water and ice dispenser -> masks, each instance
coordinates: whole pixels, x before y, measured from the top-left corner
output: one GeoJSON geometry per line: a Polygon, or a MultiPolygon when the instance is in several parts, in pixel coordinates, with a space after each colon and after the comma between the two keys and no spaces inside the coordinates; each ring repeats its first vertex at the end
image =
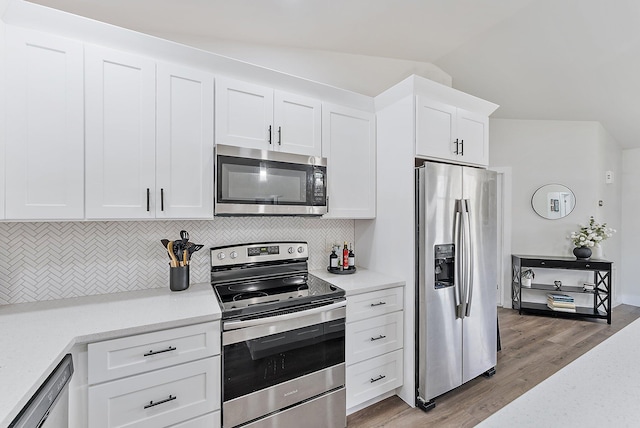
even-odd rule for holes
{"type": "Polygon", "coordinates": [[[455,267],[454,263],[455,257],[455,249],[454,244],[442,244],[440,245],[435,245],[434,249],[435,275],[435,289],[449,287],[454,285],[454,277],[455,267]]]}

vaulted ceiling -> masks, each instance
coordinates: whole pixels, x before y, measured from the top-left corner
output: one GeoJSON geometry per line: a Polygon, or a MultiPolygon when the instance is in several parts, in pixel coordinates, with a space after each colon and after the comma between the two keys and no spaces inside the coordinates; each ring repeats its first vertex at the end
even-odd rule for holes
{"type": "Polygon", "coordinates": [[[375,56],[433,63],[452,76],[455,88],[492,101],[502,106],[492,116],[504,118],[599,121],[624,148],[640,147],[640,111],[636,97],[640,98],[640,2],[635,0],[432,0],[79,0],[31,0],[38,3],[153,35],[206,38],[264,45],[375,56]]]}

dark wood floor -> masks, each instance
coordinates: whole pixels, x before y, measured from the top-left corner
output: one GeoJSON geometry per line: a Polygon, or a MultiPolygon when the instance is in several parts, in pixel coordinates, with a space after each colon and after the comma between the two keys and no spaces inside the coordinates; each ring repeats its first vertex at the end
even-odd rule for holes
{"type": "Polygon", "coordinates": [[[576,320],[542,316],[520,315],[515,310],[498,308],[498,312],[502,349],[498,354],[496,373],[492,378],[479,377],[436,399],[436,407],[427,413],[410,407],[396,396],[387,399],[351,415],[347,419],[349,428],[364,427],[472,427],[606,339],[640,317],[640,308],[627,305],[619,305],[612,311],[612,325],[607,325],[605,320],[576,320]]]}

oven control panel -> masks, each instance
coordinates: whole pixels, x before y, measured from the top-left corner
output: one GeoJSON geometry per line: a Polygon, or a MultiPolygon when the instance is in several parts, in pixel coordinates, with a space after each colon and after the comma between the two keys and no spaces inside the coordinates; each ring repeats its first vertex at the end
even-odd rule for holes
{"type": "Polygon", "coordinates": [[[247,252],[248,256],[253,257],[251,256],[271,255],[275,255],[280,254],[280,247],[277,245],[267,245],[269,246],[248,247],[247,252]]]}
{"type": "Polygon", "coordinates": [[[305,242],[268,242],[266,243],[245,244],[215,247],[210,248],[210,258],[212,268],[268,261],[297,260],[308,260],[308,244],[305,242]]]}

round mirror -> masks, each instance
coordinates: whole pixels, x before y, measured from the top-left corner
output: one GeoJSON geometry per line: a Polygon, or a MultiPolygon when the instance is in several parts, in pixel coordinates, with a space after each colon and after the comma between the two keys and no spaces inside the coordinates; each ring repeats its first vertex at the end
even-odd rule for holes
{"type": "Polygon", "coordinates": [[[559,219],[565,217],[571,213],[575,206],[575,195],[570,189],[563,185],[557,184],[547,184],[537,189],[532,196],[531,204],[535,212],[542,217],[548,219],[559,219]]]}

